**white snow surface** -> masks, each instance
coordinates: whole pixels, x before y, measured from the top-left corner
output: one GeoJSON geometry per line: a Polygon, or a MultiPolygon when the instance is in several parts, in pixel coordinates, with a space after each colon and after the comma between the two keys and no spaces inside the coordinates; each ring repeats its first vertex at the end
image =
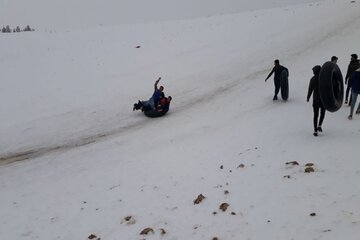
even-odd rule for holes
{"type": "Polygon", "coordinates": [[[360,2],[340,0],[308,1],[260,0],[256,1],[154,0],[84,1],[0,0],[0,22],[13,28],[30,24],[34,32],[0,33],[0,239],[89,239],[91,234],[104,240],[160,239],[177,240],[191,239],[300,240],[306,239],[319,240],[358,240],[360,235],[360,115],[354,115],[354,120],[348,121],[349,107],[344,105],[336,113],[327,112],[319,138],[313,136],[311,101],[305,102],[313,65],[321,65],[335,55],[339,58],[338,64],[344,76],[352,53],[360,54],[360,2]],[[140,99],[148,99],[152,93],[154,81],[159,77],[167,95],[174,97],[169,113],[162,118],[152,119],[132,110],[132,105],[140,99]],[[290,70],[290,97],[288,101],[272,101],[274,88],[271,80],[263,82],[277,58],[290,70]],[[313,163],[314,173],[304,173],[306,163],[313,163]],[[192,202],[202,193],[206,198],[198,205],[192,202]],[[143,236],[139,232],[148,227],[155,231],[143,236]],[[221,203],[229,203],[228,209],[224,212],[219,209],[221,203]],[[128,225],[123,219],[130,215],[135,221],[128,225]],[[285,164],[296,160],[300,165],[285,164]]]}

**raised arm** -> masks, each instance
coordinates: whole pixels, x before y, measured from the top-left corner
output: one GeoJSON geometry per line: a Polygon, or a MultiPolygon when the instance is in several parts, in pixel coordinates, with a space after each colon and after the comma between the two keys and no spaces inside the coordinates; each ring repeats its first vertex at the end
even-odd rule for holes
{"type": "Polygon", "coordinates": [[[154,85],[154,91],[158,90],[158,84],[161,79],[161,77],[159,77],[158,80],[157,79],[154,85]]]}

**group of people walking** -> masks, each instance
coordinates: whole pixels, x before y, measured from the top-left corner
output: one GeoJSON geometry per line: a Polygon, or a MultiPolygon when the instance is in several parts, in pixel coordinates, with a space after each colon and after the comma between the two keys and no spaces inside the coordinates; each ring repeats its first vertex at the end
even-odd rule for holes
{"type": "MultiPolygon", "coordinates": [[[[345,79],[345,84],[347,85],[345,99],[345,104],[349,104],[350,108],[350,113],[348,117],[349,121],[353,119],[353,115],[358,95],[360,95],[360,62],[358,58],[357,54],[351,54],[351,59],[347,71],[345,79]]],[[[318,136],[318,132],[322,132],[322,125],[325,115],[326,110],[322,101],[320,97],[319,86],[319,78],[321,69],[321,65],[315,65],[312,69],[314,76],[310,80],[306,101],[309,102],[311,95],[313,99],[313,105],[312,103],[314,113],[313,118],[314,136],[318,136]]],[[[274,78],[275,94],[273,98],[274,101],[278,99],[277,95],[279,91],[280,87],[280,75],[283,70],[285,70],[289,73],[288,69],[280,64],[278,59],[274,61],[274,67],[265,80],[265,83],[269,77],[274,73],[274,78]]],[[[330,60],[335,64],[337,64],[338,57],[334,56],[330,60]]],[[[360,115],[360,102],[355,113],[360,115]]]]}

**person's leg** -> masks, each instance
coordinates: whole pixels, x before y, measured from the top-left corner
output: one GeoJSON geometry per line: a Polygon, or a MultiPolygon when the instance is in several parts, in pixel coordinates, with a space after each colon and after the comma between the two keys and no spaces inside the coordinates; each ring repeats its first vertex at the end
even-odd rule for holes
{"type": "MultiPolygon", "coordinates": [[[[359,94],[353,91],[351,91],[351,100],[350,115],[353,115],[356,103],[357,98],[359,94]]],[[[358,110],[357,108],[356,112],[358,110]]]]}
{"type": "Polygon", "coordinates": [[[275,90],[274,100],[277,100],[277,94],[279,93],[280,87],[280,80],[274,80],[275,90]]]}
{"type": "Polygon", "coordinates": [[[313,106],[313,110],[314,114],[313,119],[314,135],[317,136],[317,126],[319,111],[319,107],[313,106]]]}
{"type": "Polygon", "coordinates": [[[351,101],[350,114],[348,118],[351,119],[352,119],[353,113],[355,106],[358,94],[352,91],[351,97],[352,97],[351,101]]]}
{"type": "Polygon", "coordinates": [[[323,107],[321,107],[320,110],[320,117],[319,124],[317,130],[318,128],[318,131],[322,132],[322,126],[321,128],[325,115],[326,109],[323,107]]]}
{"type": "MultiPolygon", "coordinates": [[[[360,101],[357,109],[356,112],[356,114],[360,114],[360,101]]],[[[354,105],[355,107],[356,102],[355,100],[354,105]]],[[[358,93],[357,95],[359,95],[358,93]]],[[[357,96],[356,97],[357,99],[357,96]]]]}
{"type": "Polygon", "coordinates": [[[346,105],[348,103],[348,99],[350,90],[350,86],[348,82],[346,90],[345,103],[346,105]]]}

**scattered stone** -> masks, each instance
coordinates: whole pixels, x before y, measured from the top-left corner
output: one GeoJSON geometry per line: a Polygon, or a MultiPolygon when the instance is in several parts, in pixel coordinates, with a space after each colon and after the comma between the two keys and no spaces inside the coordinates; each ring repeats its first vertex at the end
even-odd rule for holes
{"type": "Polygon", "coordinates": [[[230,173],[232,173],[232,170],[229,170],[230,173]]]}
{"type": "Polygon", "coordinates": [[[270,223],[272,221],[268,220],[267,222],[270,223]]]}
{"type": "Polygon", "coordinates": [[[231,215],[236,215],[236,213],[235,212],[231,212],[231,215]]]}
{"type": "Polygon", "coordinates": [[[237,168],[244,168],[246,166],[244,164],[240,164],[237,168]]]}
{"type": "Polygon", "coordinates": [[[327,229],[322,232],[330,232],[331,230],[332,229],[327,229]]]}
{"type": "Polygon", "coordinates": [[[290,179],[292,177],[290,175],[286,175],[284,176],[283,177],[283,178],[287,178],[290,179]]]}
{"type": "Polygon", "coordinates": [[[193,202],[194,202],[194,205],[197,204],[201,203],[203,199],[207,198],[201,194],[199,195],[198,196],[193,202]]]}
{"type": "Polygon", "coordinates": [[[226,189],[224,192],[225,195],[228,195],[229,193],[228,189],[227,191],[226,189]]]}
{"type": "Polygon", "coordinates": [[[227,203],[222,203],[219,207],[219,209],[223,211],[224,213],[230,205],[227,203]]]}
{"type": "Polygon", "coordinates": [[[314,168],[312,167],[306,167],[305,169],[305,173],[308,173],[315,172],[314,168]]]}
{"type": "Polygon", "coordinates": [[[218,238],[217,237],[213,237],[212,240],[218,240],[218,238]]]}
{"type": "Polygon", "coordinates": [[[140,48],[142,46],[136,46],[136,48],[140,48]]]}
{"type": "Polygon", "coordinates": [[[355,3],[357,1],[352,1],[349,3],[355,3]]]}
{"type": "Polygon", "coordinates": [[[130,225],[132,225],[136,223],[136,221],[134,217],[132,216],[128,216],[124,218],[121,222],[121,224],[125,224],[123,223],[130,225]]]}
{"type": "Polygon", "coordinates": [[[218,213],[215,211],[214,210],[213,215],[216,215],[218,213]]]}
{"type": "Polygon", "coordinates": [[[316,216],[316,213],[310,213],[310,216],[316,216]]]}
{"type": "Polygon", "coordinates": [[[90,239],[93,240],[91,239],[96,240],[101,240],[99,236],[98,238],[95,234],[90,234],[88,237],[88,239],[90,239]]]}
{"type": "Polygon", "coordinates": [[[160,230],[160,234],[163,235],[167,234],[166,233],[166,232],[162,227],[160,230]]]}
{"type": "Polygon", "coordinates": [[[305,166],[308,167],[314,166],[314,164],[312,163],[306,163],[305,166]]]}
{"type": "Polygon", "coordinates": [[[223,169],[223,165],[222,166],[221,164],[220,169],[223,169]]]}
{"type": "Polygon", "coordinates": [[[293,165],[298,165],[300,164],[296,161],[289,161],[291,162],[286,162],[286,165],[290,165],[295,166],[293,165]]]}
{"type": "Polygon", "coordinates": [[[140,233],[140,235],[146,235],[150,233],[154,233],[154,230],[151,228],[150,227],[143,229],[140,233]]]}

